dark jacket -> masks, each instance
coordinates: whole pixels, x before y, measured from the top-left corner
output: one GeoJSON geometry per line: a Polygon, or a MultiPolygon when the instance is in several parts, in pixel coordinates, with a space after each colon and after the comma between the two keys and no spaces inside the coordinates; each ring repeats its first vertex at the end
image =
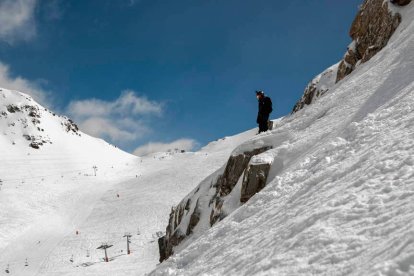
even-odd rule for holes
{"type": "Polygon", "coordinates": [[[262,97],[264,98],[259,99],[258,104],[258,110],[257,123],[259,123],[259,121],[265,120],[267,121],[271,112],[272,112],[272,102],[270,98],[266,96],[262,97]]]}

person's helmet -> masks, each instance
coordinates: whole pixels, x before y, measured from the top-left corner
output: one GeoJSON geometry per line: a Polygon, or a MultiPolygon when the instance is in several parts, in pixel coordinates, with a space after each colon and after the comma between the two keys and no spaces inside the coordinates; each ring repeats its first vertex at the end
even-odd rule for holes
{"type": "Polygon", "coordinates": [[[261,90],[256,90],[256,95],[264,95],[264,92],[261,90]]]}

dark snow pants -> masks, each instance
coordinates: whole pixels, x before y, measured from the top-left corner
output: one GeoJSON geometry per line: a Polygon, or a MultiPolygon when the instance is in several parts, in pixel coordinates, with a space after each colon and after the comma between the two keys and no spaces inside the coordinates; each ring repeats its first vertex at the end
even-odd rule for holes
{"type": "Polygon", "coordinates": [[[259,133],[264,132],[268,130],[268,123],[269,115],[261,115],[263,116],[259,116],[258,120],[259,128],[259,133]]]}

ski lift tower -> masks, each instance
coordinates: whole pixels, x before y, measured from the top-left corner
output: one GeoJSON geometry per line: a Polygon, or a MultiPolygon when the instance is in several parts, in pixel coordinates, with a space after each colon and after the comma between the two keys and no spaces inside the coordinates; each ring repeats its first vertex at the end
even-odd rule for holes
{"type": "Polygon", "coordinates": [[[95,164],[93,167],[94,172],[94,176],[96,176],[96,171],[97,173],[98,168],[95,164]]]}
{"type": "Polygon", "coordinates": [[[130,252],[131,254],[129,244],[131,243],[130,240],[130,238],[133,236],[129,233],[124,233],[126,234],[122,237],[126,237],[127,239],[127,253],[129,256],[130,252]]]}
{"type": "Polygon", "coordinates": [[[100,249],[105,251],[105,262],[109,262],[108,256],[107,253],[107,249],[113,246],[114,245],[110,245],[106,243],[101,243],[103,244],[96,249],[100,249]]]}

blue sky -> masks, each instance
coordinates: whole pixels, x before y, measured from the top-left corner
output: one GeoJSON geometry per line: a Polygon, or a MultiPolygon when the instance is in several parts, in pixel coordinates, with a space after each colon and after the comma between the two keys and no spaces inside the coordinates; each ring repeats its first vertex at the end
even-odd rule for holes
{"type": "Polygon", "coordinates": [[[263,0],[79,0],[0,0],[0,86],[15,88],[32,94],[42,103],[74,118],[85,132],[102,137],[131,153],[141,145],[140,154],[155,147],[159,149],[171,146],[189,148],[256,127],[257,104],[254,93],[257,88],[263,90],[273,99],[274,107],[273,118],[288,114],[303,92],[305,86],[313,77],[342,58],[350,41],[348,30],[362,0],[297,0],[285,1],[263,0]]]}

